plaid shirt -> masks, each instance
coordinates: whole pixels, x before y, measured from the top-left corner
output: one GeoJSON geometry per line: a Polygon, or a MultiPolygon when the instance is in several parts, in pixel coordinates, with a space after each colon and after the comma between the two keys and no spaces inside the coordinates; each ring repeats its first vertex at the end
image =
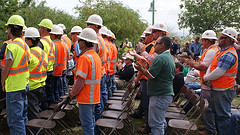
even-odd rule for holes
{"type": "MultiPolygon", "coordinates": [[[[225,54],[221,56],[221,57],[218,61],[218,66],[216,66],[222,69],[227,70],[228,70],[232,67],[233,67],[237,59],[235,55],[229,52],[225,54]]],[[[227,50],[229,48],[233,46],[232,44],[231,46],[229,46],[223,49],[220,50],[222,51],[227,50]]]]}

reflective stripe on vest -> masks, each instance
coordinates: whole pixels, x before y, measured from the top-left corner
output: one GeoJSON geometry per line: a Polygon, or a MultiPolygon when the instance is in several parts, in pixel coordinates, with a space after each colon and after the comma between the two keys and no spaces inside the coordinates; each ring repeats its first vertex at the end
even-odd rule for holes
{"type": "Polygon", "coordinates": [[[79,70],[79,71],[76,72],[76,74],[78,74],[85,78],[87,77],[87,74],[79,70]]]}
{"type": "Polygon", "coordinates": [[[47,41],[50,47],[50,50],[48,56],[48,62],[51,61],[55,60],[55,57],[50,55],[53,53],[54,54],[55,53],[53,48],[54,44],[56,49],[56,46],[54,42],[50,43],[50,41],[46,38],[42,38],[44,41],[45,39],[46,43],[47,41]]]}
{"type": "Polygon", "coordinates": [[[28,69],[28,64],[27,64],[29,60],[29,56],[27,52],[27,47],[26,43],[25,46],[20,42],[18,41],[14,41],[12,42],[20,46],[25,51],[23,57],[21,59],[20,64],[19,62],[18,67],[14,68],[10,68],[9,75],[13,75],[18,74],[25,71],[28,71],[29,67],[28,69]]]}
{"type": "Polygon", "coordinates": [[[42,71],[40,71],[42,66],[46,66],[44,67],[47,68],[47,64],[44,60],[45,54],[43,50],[42,51],[42,55],[40,56],[38,52],[35,50],[31,49],[30,52],[33,54],[40,60],[38,66],[32,71],[30,71],[30,77],[28,78],[33,79],[33,77],[34,77],[38,78],[43,77],[47,75],[47,72],[45,71],[40,72],[42,71]]]}
{"type": "Polygon", "coordinates": [[[100,57],[101,61],[102,59],[102,64],[104,64],[107,62],[105,60],[105,63],[103,63],[103,52],[104,52],[103,48],[104,50],[103,45],[100,39],[97,37],[97,38],[100,43],[102,49],[102,53],[100,57]]]}
{"type": "Polygon", "coordinates": [[[90,84],[90,103],[93,103],[94,99],[94,88],[95,84],[100,83],[100,81],[96,80],[95,79],[95,65],[93,57],[88,53],[85,53],[89,58],[92,64],[91,79],[92,80],[85,80],[85,84],[90,84]]]}

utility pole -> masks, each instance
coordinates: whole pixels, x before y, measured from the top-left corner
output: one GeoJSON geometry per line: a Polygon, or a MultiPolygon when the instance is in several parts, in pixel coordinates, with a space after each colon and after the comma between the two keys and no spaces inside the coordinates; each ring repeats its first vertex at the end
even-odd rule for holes
{"type": "Polygon", "coordinates": [[[154,25],[154,13],[156,12],[155,7],[155,0],[153,0],[150,5],[150,7],[148,11],[151,12],[152,12],[152,25],[154,25]]]}

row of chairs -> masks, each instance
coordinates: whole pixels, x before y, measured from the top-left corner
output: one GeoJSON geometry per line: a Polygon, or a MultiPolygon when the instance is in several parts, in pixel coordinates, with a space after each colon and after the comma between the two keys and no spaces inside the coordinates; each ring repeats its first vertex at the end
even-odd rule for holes
{"type": "Polygon", "coordinates": [[[108,105],[109,103],[108,109],[102,113],[103,118],[96,121],[96,124],[99,128],[102,133],[102,134],[107,135],[115,134],[119,135],[122,134],[118,131],[120,130],[124,132],[124,134],[134,134],[135,129],[131,122],[130,121],[131,119],[129,115],[130,115],[133,110],[133,108],[135,104],[135,99],[137,94],[139,90],[139,88],[134,88],[135,86],[134,81],[130,81],[130,82],[127,87],[127,90],[115,90],[112,98],[111,96],[107,102],[108,105]]]}
{"type": "Polygon", "coordinates": [[[198,121],[201,117],[204,111],[205,111],[209,104],[207,100],[208,99],[201,99],[195,92],[191,90],[188,86],[184,85],[179,93],[180,96],[180,94],[182,95],[178,102],[173,102],[169,107],[166,114],[166,118],[168,119],[168,125],[171,129],[171,133],[169,134],[182,134],[186,135],[189,134],[190,131],[195,131],[198,129],[197,124],[198,121]],[[191,107],[186,111],[183,110],[190,104],[191,104],[191,107]],[[186,98],[188,99],[186,102],[186,98]]]}

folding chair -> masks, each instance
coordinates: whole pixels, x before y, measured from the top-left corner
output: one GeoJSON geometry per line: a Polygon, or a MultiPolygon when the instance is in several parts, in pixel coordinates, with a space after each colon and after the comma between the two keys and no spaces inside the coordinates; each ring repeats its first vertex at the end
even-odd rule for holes
{"type": "Polygon", "coordinates": [[[130,135],[134,133],[134,127],[128,119],[128,115],[131,110],[133,107],[135,103],[135,98],[138,91],[139,90],[135,90],[131,97],[127,102],[125,106],[122,107],[124,108],[120,111],[107,110],[102,113],[103,118],[104,117],[108,117],[108,118],[98,119],[96,122],[96,124],[104,135],[108,134],[109,135],[113,133],[117,134],[121,134],[116,130],[123,129],[128,133],[131,131],[130,135]],[[128,125],[129,128],[122,128],[124,127],[124,123],[128,125]],[[131,128],[132,126],[132,130],[127,130],[127,129],[131,128]],[[107,119],[109,118],[113,118],[114,119],[107,119]],[[110,129],[112,130],[109,130],[110,129]]]}
{"type": "MultiPolygon", "coordinates": [[[[134,74],[131,79],[129,81],[126,87],[128,90],[129,85],[131,85],[131,83],[134,83],[135,78],[134,74]]],[[[127,91],[125,90],[114,90],[113,93],[125,93],[127,91]]]]}
{"type": "Polygon", "coordinates": [[[189,98],[190,99],[195,93],[194,91],[190,90],[188,90],[190,91],[186,93],[186,98],[188,98],[188,100],[184,105],[182,108],[179,103],[179,106],[173,107],[168,107],[167,112],[172,112],[181,113],[185,114],[186,112],[184,110],[190,102],[189,98]]]}
{"type": "Polygon", "coordinates": [[[180,92],[177,94],[173,100],[173,101],[170,105],[170,107],[174,107],[179,106],[182,102],[182,100],[183,102],[186,96],[186,93],[190,90],[188,86],[187,85],[183,85],[181,88],[180,92]],[[175,99],[179,96],[181,95],[179,94],[183,94],[183,96],[177,100],[180,100],[177,102],[175,102],[175,99]]]}
{"type": "Polygon", "coordinates": [[[33,135],[34,135],[34,134],[31,130],[30,128],[34,128],[39,129],[37,133],[36,134],[37,135],[43,130],[44,131],[48,133],[49,135],[49,132],[53,134],[54,134],[54,132],[50,130],[52,129],[56,126],[56,122],[51,120],[56,116],[59,111],[67,105],[65,104],[68,104],[70,100],[70,97],[67,97],[57,104],[57,106],[53,109],[53,113],[47,118],[49,119],[33,119],[29,121],[25,124],[27,128],[30,132],[33,135]]]}
{"type": "Polygon", "coordinates": [[[171,112],[167,112],[166,114],[166,118],[171,119],[183,119],[188,120],[187,116],[191,113],[190,112],[195,110],[198,102],[199,102],[200,98],[200,96],[196,94],[195,94],[189,99],[190,103],[192,103],[193,106],[190,108],[188,112],[186,112],[186,115],[181,113],[171,112]]]}
{"type": "Polygon", "coordinates": [[[196,124],[202,115],[204,111],[205,111],[209,104],[207,100],[208,99],[202,99],[198,105],[197,110],[196,108],[194,112],[193,112],[189,118],[190,119],[192,120],[191,121],[187,120],[171,119],[170,121],[169,119],[168,126],[172,128],[172,130],[171,134],[174,133],[178,135],[178,134],[182,134],[186,135],[191,131],[196,131],[198,129],[196,124]],[[199,111],[200,113],[196,119],[194,119],[196,120],[191,119],[196,112],[199,111]]]}

